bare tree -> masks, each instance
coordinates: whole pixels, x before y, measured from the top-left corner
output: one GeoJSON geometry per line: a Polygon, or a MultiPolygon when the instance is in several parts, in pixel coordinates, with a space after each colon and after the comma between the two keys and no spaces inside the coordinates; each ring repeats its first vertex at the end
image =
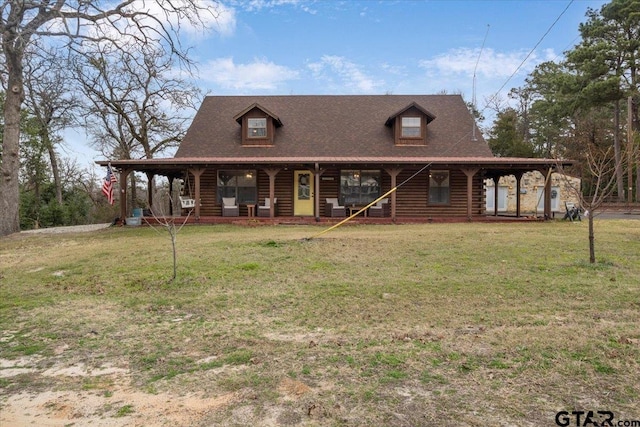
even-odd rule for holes
{"type": "Polygon", "coordinates": [[[69,124],[72,111],[76,103],[72,97],[69,82],[69,77],[66,72],[65,59],[53,50],[38,46],[35,43],[30,51],[26,53],[28,61],[25,67],[25,103],[26,109],[33,117],[38,127],[37,134],[43,147],[47,151],[56,192],[56,199],[59,204],[63,204],[62,193],[62,185],[59,168],[59,161],[55,146],[59,140],[56,133],[69,124]]]}
{"type": "MultiPolygon", "coordinates": [[[[171,281],[175,280],[177,276],[177,236],[190,217],[192,210],[189,210],[187,216],[183,218],[181,217],[168,216],[162,204],[157,207],[151,209],[153,220],[149,222],[145,217],[145,222],[149,225],[156,231],[160,233],[159,229],[163,229],[168,233],[171,244],[172,252],[173,267],[171,281]],[[179,223],[175,222],[179,219],[179,223]]],[[[169,193],[169,203],[175,206],[173,198],[169,193]]]]}
{"type": "Polygon", "coordinates": [[[86,56],[76,58],[74,67],[75,75],[87,103],[86,109],[90,113],[85,116],[84,125],[89,129],[94,145],[106,155],[119,151],[123,158],[151,158],[166,149],[177,146],[186,131],[188,122],[192,116],[188,111],[194,111],[200,99],[200,93],[198,89],[174,73],[173,60],[165,55],[159,50],[146,47],[139,49],[133,47],[134,51],[105,51],[93,52],[86,56]]]}
{"type": "MultiPolygon", "coordinates": [[[[587,152],[581,183],[582,188],[578,187],[567,179],[566,181],[568,185],[572,189],[579,200],[581,206],[585,211],[588,221],[589,257],[589,263],[596,263],[595,248],[595,238],[594,219],[598,214],[603,203],[613,194],[616,189],[616,172],[620,167],[617,160],[617,156],[612,153],[613,147],[610,146],[603,150],[594,145],[588,145],[588,154],[587,152]]],[[[561,164],[558,164],[559,171],[566,179],[566,175],[561,164]]]]}
{"type": "MultiPolygon", "coordinates": [[[[152,158],[164,150],[177,146],[186,132],[188,123],[200,100],[200,91],[174,71],[174,61],[157,48],[146,46],[132,46],[127,51],[104,49],[96,50],[74,58],[74,75],[78,82],[87,105],[84,123],[90,134],[94,145],[106,156],[121,159],[152,158]]],[[[135,200],[135,185],[132,179],[131,199],[135,200]]]]}
{"type": "Polygon", "coordinates": [[[81,51],[83,42],[90,42],[118,46],[121,42],[133,40],[142,45],[159,45],[185,63],[189,62],[177,36],[179,28],[185,23],[192,25],[205,25],[207,18],[216,14],[210,2],[195,0],[159,0],[152,2],[125,0],[113,2],[104,2],[97,0],[51,0],[43,1],[3,0],[0,4],[0,31],[2,50],[4,57],[4,72],[3,83],[7,89],[5,104],[2,155],[0,166],[0,218],[0,236],[19,231],[19,185],[20,111],[25,98],[24,85],[25,52],[38,38],[58,39],[64,42],[64,47],[81,51]]]}

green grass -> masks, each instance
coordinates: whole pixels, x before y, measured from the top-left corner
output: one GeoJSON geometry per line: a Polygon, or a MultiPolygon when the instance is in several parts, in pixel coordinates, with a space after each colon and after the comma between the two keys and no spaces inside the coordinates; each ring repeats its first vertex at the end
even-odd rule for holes
{"type": "MultiPolygon", "coordinates": [[[[587,223],[452,224],[345,226],[312,240],[304,239],[322,230],[314,227],[274,226],[270,227],[196,226],[183,228],[178,237],[178,279],[170,282],[172,264],[169,238],[148,228],[112,228],[91,234],[17,235],[0,240],[0,359],[15,361],[36,356],[38,369],[83,363],[95,368],[108,364],[129,369],[127,384],[140,390],[179,395],[198,390],[212,397],[234,392],[246,398],[230,401],[224,410],[210,411],[198,422],[203,425],[258,425],[282,411],[326,425],[551,425],[557,410],[608,409],[627,419],[640,419],[636,406],[640,388],[640,221],[596,221],[596,264],[588,264],[587,223]],[[303,395],[288,396],[277,387],[286,378],[293,378],[311,389],[303,395]],[[233,414],[249,405],[241,423],[233,414]]],[[[71,379],[61,382],[34,373],[0,380],[0,397],[24,391],[37,392],[56,389],[112,393],[118,380],[71,379]]],[[[140,409],[124,404],[114,416],[137,415],[140,409]]]]}

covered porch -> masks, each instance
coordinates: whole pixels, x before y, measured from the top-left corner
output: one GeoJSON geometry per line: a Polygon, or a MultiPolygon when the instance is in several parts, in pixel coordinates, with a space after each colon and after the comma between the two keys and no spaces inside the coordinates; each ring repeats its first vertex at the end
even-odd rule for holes
{"type": "MultiPolygon", "coordinates": [[[[497,182],[501,176],[514,175],[519,188],[523,173],[536,170],[547,177],[560,166],[565,167],[571,165],[570,160],[560,163],[546,159],[468,158],[406,159],[318,159],[313,163],[299,159],[202,159],[169,158],[165,159],[102,161],[96,163],[103,166],[110,164],[119,174],[119,183],[126,183],[129,175],[135,172],[145,173],[149,183],[159,176],[168,178],[170,201],[166,216],[189,217],[189,223],[228,223],[241,222],[263,223],[336,222],[325,206],[325,201],[330,198],[338,198],[345,208],[345,217],[367,203],[354,203],[345,190],[345,173],[349,172],[354,176],[368,173],[374,177],[375,191],[363,199],[367,202],[385,194],[389,206],[388,213],[382,218],[369,216],[365,210],[355,219],[359,222],[376,223],[394,222],[483,221],[494,215],[493,220],[532,219],[522,217],[519,200],[513,218],[499,217],[496,203],[494,212],[487,212],[485,206],[484,179],[491,179],[497,182]],[[253,184],[251,197],[237,197],[237,213],[230,217],[223,216],[223,201],[227,189],[220,184],[223,171],[230,175],[246,174],[253,184]],[[435,198],[437,187],[434,176],[446,170],[447,187],[443,204],[435,198]],[[300,199],[305,196],[304,207],[300,199]],[[256,214],[261,206],[261,215],[256,214]],[[180,192],[176,184],[183,188],[180,192]]],[[[134,206],[127,206],[127,185],[121,185],[117,199],[120,203],[120,218],[130,217],[134,206]]],[[[549,178],[545,182],[543,219],[552,218],[550,182],[549,178]]],[[[146,194],[146,208],[154,206],[154,188],[149,184],[146,194]]],[[[233,194],[241,196],[246,188],[238,187],[233,194]]]]}

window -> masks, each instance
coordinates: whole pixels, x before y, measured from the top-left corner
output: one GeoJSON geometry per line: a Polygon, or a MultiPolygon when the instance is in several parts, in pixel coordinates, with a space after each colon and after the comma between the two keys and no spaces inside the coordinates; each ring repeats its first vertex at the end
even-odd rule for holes
{"type": "Polygon", "coordinates": [[[380,177],[381,175],[379,170],[342,170],[340,180],[341,194],[340,201],[342,205],[349,206],[354,205],[363,206],[372,202],[380,196],[380,177]]]}
{"type": "Polygon", "coordinates": [[[223,197],[235,197],[238,204],[244,204],[248,203],[255,204],[257,199],[257,175],[255,170],[218,170],[217,199],[220,204],[223,197]]]}
{"type": "Polygon", "coordinates": [[[247,136],[250,138],[265,138],[267,135],[267,122],[266,118],[248,118],[248,132],[247,136]]]}
{"type": "Polygon", "coordinates": [[[401,137],[417,138],[421,137],[421,117],[401,117],[401,137]]]}
{"type": "Polygon", "coordinates": [[[429,177],[429,203],[434,205],[449,204],[450,202],[450,194],[449,171],[441,171],[435,170],[430,172],[429,177]]]}

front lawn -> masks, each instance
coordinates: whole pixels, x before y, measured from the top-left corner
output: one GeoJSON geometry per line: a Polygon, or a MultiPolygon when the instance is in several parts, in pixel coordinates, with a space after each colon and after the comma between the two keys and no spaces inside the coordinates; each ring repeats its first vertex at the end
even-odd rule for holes
{"type": "Polygon", "coordinates": [[[0,241],[0,421],[60,420],[62,425],[106,422],[110,425],[247,426],[296,425],[375,426],[554,425],[558,411],[613,411],[616,420],[640,420],[640,220],[596,221],[596,264],[588,264],[587,224],[558,221],[543,223],[344,226],[312,240],[305,239],[323,229],[304,226],[188,226],[178,234],[178,279],[171,283],[172,263],[168,233],[147,228],[111,228],[94,233],[51,235],[14,235],[0,241]]]}

